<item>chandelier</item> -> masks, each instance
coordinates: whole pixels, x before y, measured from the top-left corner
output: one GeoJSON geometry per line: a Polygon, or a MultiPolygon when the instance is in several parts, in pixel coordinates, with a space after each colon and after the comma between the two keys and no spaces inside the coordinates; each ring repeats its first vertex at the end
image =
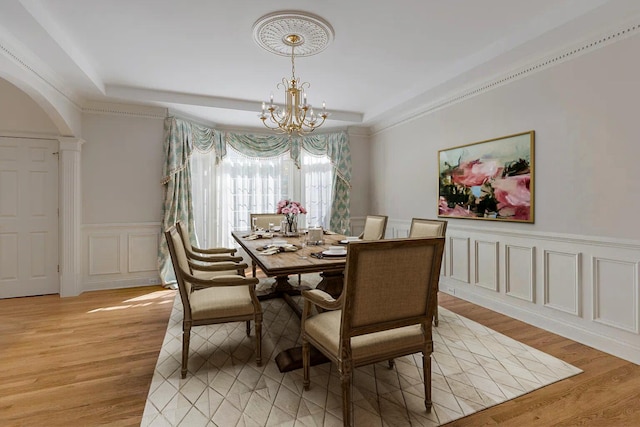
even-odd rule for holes
{"type": "Polygon", "coordinates": [[[289,81],[285,77],[276,87],[284,89],[284,105],[281,107],[274,104],[273,94],[271,94],[269,104],[262,102],[262,111],[259,117],[267,128],[290,135],[294,133],[301,135],[308,133],[321,126],[329,115],[326,110],[326,106],[324,100],[322,106],[322,111],[318,114],[315,113],[312,106],[307,101],[307,96],[304,89],[310,87],[309,82],[301,82],[295,75],[295,46],[299,44],[301,39],[298,35],[292,34],[286,37],[284,42],[291,45],[291,56],[292,76],[289,81]]]}
{"type": "Polygon", "coordinates": [[[263,102],[259,117],[264,126],[279,133],[304,135],[323,125],[329,114],[323,101],[321,111],[315,110],[312,105],[308,102],[305,90],[311,86],[308,82],[303,82],[295,75],[295,61],[296,53],[300,56],[310,56],[324,50],[333,38],[333,29],[328,22],[317,16],[304,12],[285,11],[269,14],[259,19],[254,25],[253,30],[254,40],[262,47],[272,53],[284,56],[290,56],[291,62],[291,76],[288,80],[285,76],[276,88],[284,90],[284,101],[281,105],[274,103],[274,97],[272,92],[269,102],[263,102]]]}

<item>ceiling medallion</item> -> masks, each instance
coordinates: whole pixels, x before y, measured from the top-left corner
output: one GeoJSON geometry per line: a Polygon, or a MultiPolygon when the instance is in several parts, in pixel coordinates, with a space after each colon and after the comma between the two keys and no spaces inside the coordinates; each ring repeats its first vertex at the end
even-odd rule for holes
{"type": "Polygon", "coordinates": [[[265,15],[256,22],[253,27],[253,37],[257,44],[269,52],[284,56],[291,56],[291,79],[284,78],[277,86],[284,90],[284,102],[281,106],[274,103],[273,94],[271,94],[269,105],[263,101],[260,119],[266,127],[280,133],[291,135],[295,133],[301,135],[311,132],[322,125],[329,115],[323,101],[321,113],[315,112],[312,106],[307,100],[305,89],[310,87],[309,82],[301,82],[295,74],[295,55],[302,56],[314,55],[324,50],[333,39],[334,35],[333,29],[329,23],[320,17],[303,12],[284,11],[265,15]]]}
{"type": "Polygon", "coordinates": [[[292,44],[286,39],[292,35],[297,35],[296,56],[311,56],[323,51],[334,39],[334,29],[327,21],[320,17],[306,12],[296,11],[279,11],[261,17],[253,24],[253,38],[259,46],[272,53],[284,56],[290,56],[292,44]]]}

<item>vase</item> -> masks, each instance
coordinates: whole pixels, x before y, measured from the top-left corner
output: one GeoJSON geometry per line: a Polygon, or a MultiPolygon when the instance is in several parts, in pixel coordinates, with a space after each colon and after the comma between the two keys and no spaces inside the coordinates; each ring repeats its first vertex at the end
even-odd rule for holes
{"type": "Polygon", "coordinates": [[[285,224],[285,228],[284,232],[285,236],[295,236],[298,234],[297,225],[297,215],[291,215],[286,218],[285,224]]]}

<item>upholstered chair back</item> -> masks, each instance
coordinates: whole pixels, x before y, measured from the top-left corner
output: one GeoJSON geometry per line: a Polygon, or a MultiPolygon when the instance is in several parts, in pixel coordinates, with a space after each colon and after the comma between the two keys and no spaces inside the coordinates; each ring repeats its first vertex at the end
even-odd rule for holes
{"type": "Polygon", "coordinates": [[[183,271],[188,273],[191,271],[188,260],[182,240],[175,226],[171,226],[165,233],[166,238],[180,294],[186,317],[188,312],[190,318],[190,309],[189,296],[192,291],[192,286],[190,282],[186,281],[181,273],[183,271]]]}
{"type": "Polygon", "coordinates": [[[389,218],[386,216],[370,215],[366,217],[365,222],[364,229],[362,235],[360,236],[362,240],[378,240],[383,239],[386,231],[387,219],[389,218]]]}
{"type": "Polygon", "coordinates": [[[253,220],[255,217],[255,227],[267,230],[271,222],[275,226],[280,226],[281,222],[285,219],[284,215],[280,214],[272,213],[251,213],[250,216],[250,227],[254,227],[253,220]]]}
{"type": "Polygon", "coordinates": [[[444,239],[399,239],[376,242],[352,242],[349,246],[345,276],[345,295],[342,324],[342,340],[363,333],[385,330],[415,324],[428,324],[433,314],[429,308],[433,306],[430,302],[436,297],[444,239]]]}
{"type": "Polygon", "coordinates": [[[410,231],[408,236],[413,238],[426,237],[445,237],[446,233],[447,221],[443,220],[425,219],[417,218],[413,218],[412,221],[410,231]]]}
{"type": "Polygon", "coordinates": [[[187,250],[191,251],[194,249],[193,248],[190,241],[188,229],[187,225],[183,222],[179,220],[176,224],[176,228],[182,240],[182,243],[187,250]]]}

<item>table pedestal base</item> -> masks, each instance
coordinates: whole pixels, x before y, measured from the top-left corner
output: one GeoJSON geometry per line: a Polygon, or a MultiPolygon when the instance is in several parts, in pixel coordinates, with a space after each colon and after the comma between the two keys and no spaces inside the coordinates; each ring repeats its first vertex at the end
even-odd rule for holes
{"type": "MultiPolygon", "coordinates": [[[[282,373],[297,369],[301,369],[303,367],[302,356],[302,347],[292,347],[294,348],[287,349],[281,352],[276,356],[275,361],[279,369],[282,373]]],[[[310,345],[310,365],[313,366],[329,362],[330,360],[323,354],[314,347],[310,345]]]]}
{"type": "Polygon", "coordinates": [[[289,281],[287,276],[277,276],[275,279],[275,286],[271,289],[267,291],[257,293],[257,296],[260,301],[276,298],[283,298],[300,319],[302,316],[302,310],[300,307],[292,297],[301,295],[301,291],[311,289],[307,286],[292,286],[289,281]]]}

